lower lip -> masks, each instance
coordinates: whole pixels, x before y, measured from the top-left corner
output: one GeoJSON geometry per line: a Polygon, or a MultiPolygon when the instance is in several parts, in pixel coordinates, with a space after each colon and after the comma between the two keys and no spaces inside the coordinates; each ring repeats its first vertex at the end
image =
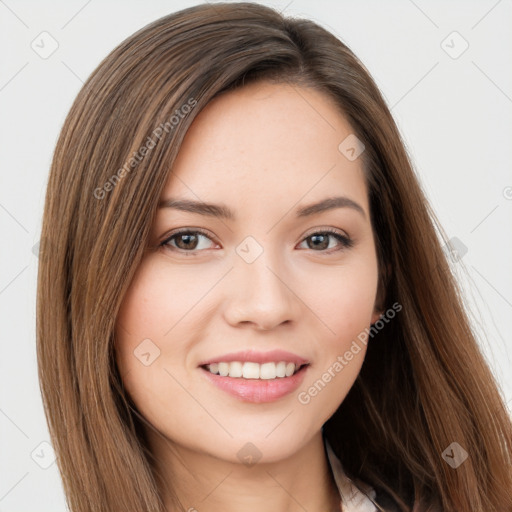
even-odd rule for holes
{"type": "Polygon", "coordinates": [[[240,400],[245,402],[260,403],[275,401],[293,392],[299,387],[303,380],[309,365],[305,365],[297,372],[293,376],[271,379],[251,379],[224,377],[210,372],[204,368],[200,368],[211,383],[215,385],[220,389],[240,400]]]}

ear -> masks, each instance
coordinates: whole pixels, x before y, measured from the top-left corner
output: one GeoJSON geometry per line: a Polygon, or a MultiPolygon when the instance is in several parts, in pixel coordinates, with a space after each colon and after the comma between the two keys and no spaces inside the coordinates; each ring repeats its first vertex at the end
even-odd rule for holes
{"type": "Polygon", "coordinates": [[[383,313],[383,311],[381,310],[374,309],[374,311],[371,318],[371,323],[372,325],[376,323],[379,319],[383,313]]]}
{"type": "Polygon", "coordinates": [[[387,287],[391,273],[391,265],[389,264],[383,269],[385,270],[379,272],[378,288],[377,291],[373,314],[372,313],[371,323],[373,324],[378,321],[381,316],[384,312],[385,308],[387,287]]]}

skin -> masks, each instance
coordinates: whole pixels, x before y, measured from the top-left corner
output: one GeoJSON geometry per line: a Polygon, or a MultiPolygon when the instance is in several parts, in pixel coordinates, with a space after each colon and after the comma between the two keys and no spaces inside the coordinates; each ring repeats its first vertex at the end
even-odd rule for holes
{"type": "MultiPolygon", "coordinates": [[[[314,89],[259,81],[214,98],[192,123],[161,197],[187,199],[224,204],[236,212],[237,220],[231,221],[168,208],[160,208],[153,223],[150,245],[124,298],[116,325],[116,358],[126,389],[148,424],[147,435],[163,481],[172,484],[185,510],[216,511],[315,511],[339,509],[339,498],[324,451],[320,429],[347,395],[360,370],[366,350],[365,345],[308,404],[299,403],[298,393],[311,387],[382,313],[376,307],[378,276],[377,258],[361,158],[350,161],[337,148],[353,130],[329,97],[314,89]],[[204,359],[250,348],[262,351],[285,349],[311,361],[300,389],[272,403],[243,402],[210,384],[198,366],[204,359]],[[358,203],[365,214],[344,206],[299,219],[294,210],[334,195],[343,195],[358,203]],[[247,236],[252,236],[264,252],[250,265],[235,250],[247,236]],[[149,338],[161,353],[147,367],[133,354],[142,340],[149,338]],[[254,466],[244,465],[236,453],[250,441],[262,456],[254,466]],[[311,236],[331,227],[354,241],[349,249],[332,236],[314,243],[311,236]],[[180,235],[161,246],[177,228],[203,228],[209,235],[190,240],[180,235]]],[[[171,495],[164,490],[164,501],[171,511],[171,495]]]]}

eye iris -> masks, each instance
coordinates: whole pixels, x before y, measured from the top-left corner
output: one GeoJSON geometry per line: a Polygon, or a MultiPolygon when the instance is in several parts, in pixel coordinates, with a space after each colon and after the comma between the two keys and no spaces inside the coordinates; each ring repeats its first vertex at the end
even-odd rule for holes
{"type": "Polygon", "coordinates": [[[316,234],[311,236],[307,239],[311,240],[315,239],[316,240],[319,238],[324,238],[322,239],[324,240],[319,243],[315,243],[311,246],[308,242],[308,246],[310,246],[310,248],[316,248],[324,249],[328,247],[329,243],[328,243],[330,235],[326,234],[316,234]]]}
{"type": "Polygon", "coordinates": [[[181,249],[195,249],[197,245],[198,241],[198,236],[194,234],[188,233],[183,233],[176,235],[176,245],[181,249]],[[185,241],[184,247],[180,247],[180,241],[183,239],[187,240],[185,241]],[[191,238],[192,240],[192,245],[194,246],[186,245],[191,243],[191,238]]]}

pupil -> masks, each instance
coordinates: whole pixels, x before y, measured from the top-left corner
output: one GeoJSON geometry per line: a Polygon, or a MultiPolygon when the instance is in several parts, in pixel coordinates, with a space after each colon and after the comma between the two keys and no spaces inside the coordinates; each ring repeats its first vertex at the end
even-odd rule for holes
{"type": "Polygon", "coordinates": [[[190,247],[191,239],[196,239],[196,240],[192,240],[192,242],[196,242],[197,244],[197,238],[196,235],[190,234],[183,234],[178,237],[178,241],[181,241],[183,238],[185,241],[185,247],[183,247],[188,249],[193,248],[195,248],[195,244],[192,243],[193,247],[190,247]]]}
{"type": "Polygon", "coordinates": [[[323,238],[324,240],[318,244],[313,244],[313,247],[327,248],[328,246],[328,241],[326,244],[326,242],[328,239],[328,237],[324,235],[314,235],[310,238],[313,240],[314,239],[323,238]]]}

